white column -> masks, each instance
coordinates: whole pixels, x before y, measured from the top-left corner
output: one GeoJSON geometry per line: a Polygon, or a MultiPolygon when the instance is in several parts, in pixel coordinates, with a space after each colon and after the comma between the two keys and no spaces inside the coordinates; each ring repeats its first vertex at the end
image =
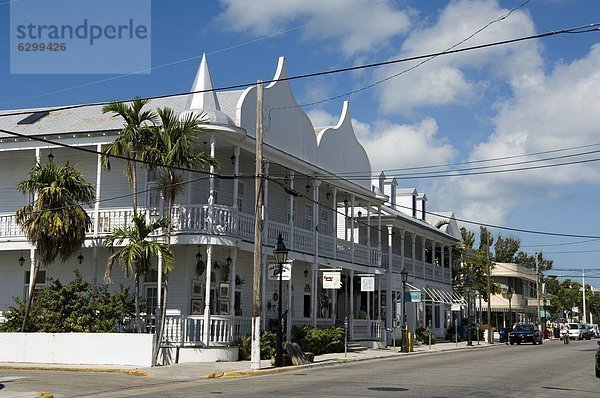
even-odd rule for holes
{"type": "Polygon", "coordinates": [[[335,187],[333,188],[332,201],[332,208],[334,209],[333,214],[333,226],[332,230],[333,240],[333,258],[337,260],[337,236],[338,224],[337,201],[337,188],[335,187]]]}
{"type": "Polygon", "coordinates": [[[210,344],[210,313],[211,285],[212,262],[213,258],[213,247],[210,243],[207,247],[206,277],[205,297],[204,320],[204,338],[207,348],[210,344]]]}
{"type": "MultiPolygon", "coordinates": [[[[381,213],[381,205],[378,205],[378,228],[377,232],[378,232],[377,236],[378,242],[378,250],[380,258],[380,264],[381,266],[382,246],[382,234],[381,213]]],[[[390,267],[391,265],[391,258],[390,260],[390,267]]]]}
{"type": "Polygon", "coordinates": [[[235,145],[234,150],[234,157],[235,155],[234,167],[233,191],[232,207],[237,210],[238,208],[239,186],[239,179],[240,147],[235,145]]]}
{"type": "MultiPolygon", "coordinates": [[[[405,232],[404,230],[400,230],[400,250],[399,252],[401,264],[400,263],[401,269],[405,269],[405,251],[404,247],[405,241],[405,232]]],[[[414,265],[411,273],[414,277],[414,265]]]]}
{"type": "MultiPolygon", "coordinates": [[[[292,335],[291,337],[292,323],[292,298],[293,280],[293,276],[288,282],[288,304],[286,320],[286,339],[287,341],[291,341],[292,335]]],[[[292,270],[292,276],[293,274],[293,268],[292,270]]]]}
{"type": "Polygon", "coordinates": [[[411,250],[412,254],[413,270],[413,277],[416,277],[416,235],[413,231],[411,234],[411,238],[412,242],[411,241],[412,246],[411,250]]]}
{"type": "MultiPolygon", "coordinates": [[[[209,181],[208,204],[209,209],[208,210],[208,226],[209,232],[211,235],[214,231],[214,211],[213,207],[214,203],[214,197],[215,179],[214,175],[215,171],[215,167],[211,165],[209,168],[209,174],[210,172],[209,181]]],[[[214,134],[211,134],[209,143],[210,147],[210,155],[213,159],[215,156],[215,146],[216,148],[215,138],[214,134]]]]}
{"type": "Polygon", "coordinates": [[[372,260],[371,247],[371,207],[369,202],[367,202],[367,239],[368,257],[369,261],[368,264],[371,265],[375,265],[373,259],[372,260]]]}
{"type": "Polygon", "coordinates": [[[93,229],[94,233],[93,248],[93,283],[96,287],[98,283],[97,279],[98,277],[98,247],[100,242],[98,238],[99,234],[99,211],[101,195],[102,169],[101,158],[102,148],[102,144],[97,144],[96,148],[97,156],[96,185],[95,197],[94,212],[94,222],[93,229]]]}
{"type": "MultiPolygon", "coordinates": [[[[294,196],[290,194],[288,200],[289,216],[288,223],[290,231],[289,238],[289,250],[294,250],[295,242],[295,230],[294,207],[294,196]]],[[[294,178],[295,180],[295,174],[293,170],[290,170],[290,187],[293,192],[295,184],[294,178]]]]}
{"type": "Polygon", "coordinates": [[[393,251],[392,246],[393,239],[392,238],[393,226],[388,224],[387,229],[387,234],[388,248],[387,252],[388,258],[387,281],[386,308],[387,306],[386,321],[386,328],[390,328],[392,327],[393,303],[392,291],[393,287],[392,280],[392,271],[393,267],[392,258],[393,251]]]}
{"type": "Polygon", "coordinates": [[[313,327],[317,327],[317,303],[318,281],[319,252],[319,247],[318,243],[319,235],[318,231],[319,221],[319,208],[318,204],[319,198],[319,189],[321,182],[317,180],[313,180],[313,219],[314,249],[314,261],[312,267],[313,291],[312,299],[314,304],[313,308],[315,309],[313,316],[313,327]]]}

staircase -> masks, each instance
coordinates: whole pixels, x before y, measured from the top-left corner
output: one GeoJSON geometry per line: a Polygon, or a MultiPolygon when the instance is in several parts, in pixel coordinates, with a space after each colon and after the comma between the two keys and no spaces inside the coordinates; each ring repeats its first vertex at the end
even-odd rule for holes
{"type": "Polygon", "coordinates": [[[368,348],[363,345],[359,342],[348,342],[347,345],[347,351],[350,352],[359,352],[366,351],[368,348]]]}

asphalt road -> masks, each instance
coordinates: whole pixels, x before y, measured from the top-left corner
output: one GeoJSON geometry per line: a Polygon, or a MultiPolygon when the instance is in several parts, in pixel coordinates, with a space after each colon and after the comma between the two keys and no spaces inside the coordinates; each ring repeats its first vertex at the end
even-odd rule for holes
{"type": "Polygon", "coordinates": [[[575,341],[568,345],[552,341],[541,346],[524,345],[516,346],[498,345],[486,349],[456,351],[354,363],[350,364],[299,370],[263,376],[227,379],[173,380],[105,373],[77,373],[69,372],[0,370],[0,397],[10,396],[27,391],[49,391],[56,397],[185,397],[202,396],[255,397],[475,397],[600,397],[600,380],[594,376],[594,353],[597,347],[597,340],[587,341],[575,341]]]}

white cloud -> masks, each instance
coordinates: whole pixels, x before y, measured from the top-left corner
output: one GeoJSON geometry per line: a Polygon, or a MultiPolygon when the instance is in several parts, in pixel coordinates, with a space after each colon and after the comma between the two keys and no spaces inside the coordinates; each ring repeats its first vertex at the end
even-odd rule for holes
{"type": "MultiPolygon", "coordinates": [[[[506,46],[500,46],[438,57],[403,75],[390,80],[379,86],[380,106],[385,113],[400,113],[409,114],[419,107],[431,105],[464,104],[480,97],[484,89],[488,87],[488,80],[494,78],[504,79],[514,86],[525,86],[536,82],[540,73],[541,60],[539,47],[534,41],[506,46]]],[[[464,0],[451,3],[442,11],[433,25],[413,30],[405,41],[397,54],[391,58],[401,58],[444,51],[472,34],[493,20],[508,13],[508,9],[501,8],[496,0],[464,0]]],[[[466,47],[529,35],[535,33],[533,22],[526,12],[518,10],[502,21],[493,24],[460,46],[466,47]]],[[[374,75],[375,81],[390,76],[416,64],[401,64],[380,70],[374,75]]]]}
{"type": "Polygon", "coordinates": [[[405,32],[409,25],[409,18],[406,12],[395,7],[392,1],[346,0],[280,0],[276,1],[264,0],[221,0],[224,10],[217,18],[220,24],[236,32],[249,32],[256,36],[270,35],[281,31],[292,26],[307,24],[301,31],[305,39],[324,41],[334,39],[340,42],[342,52],[347,55],[371,50],[376,46],[381,46],[398,34],[405,32]]]}
{"type": "MultiPolygon", "coordinates": [[[[600,101],[600,44],[596,44],[585,57],[566,64],[557,65],[548,75],[537,79],[537,83],[514,87],[513,97],[501,104],[494,122],[495,130],[488,140],[476,146],[470,155],[471,160],[511,156],[599,143],[598,127],[600,123],[598,108],[600,101]]],[[[455,209],[464,218],[496,223],[502,223],[510,212],[523,203],[544,200],[554,195],[554,191],[564,184],[600,184],[600,175],[597,162],[592,163],[472,177],[463,177],[438,183],[436,187],[437,197],[448,207],[455,209]]],[[[544,155],[543,157],[563,155],[599,149],[599,146],[571,151],[544,155]]],[[[552,163],[594,158],[598,158],[597,154],[588,156],[553,160],[552,163]]],[[[533,159],[528,157],[502,161],[509,162],[533,159]]],[[[534,165],[524,164],[510,167],[526,167],[534,165]]]]}

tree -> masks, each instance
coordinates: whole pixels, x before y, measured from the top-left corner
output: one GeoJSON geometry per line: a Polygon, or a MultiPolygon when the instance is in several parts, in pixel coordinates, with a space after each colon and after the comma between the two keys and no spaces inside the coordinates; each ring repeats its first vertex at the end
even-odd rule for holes
{"type": "Polygon", "coordinates": [[[170,271],[174,266],[174,258],[173,253],[169,246],[149,239],[151,234],[167,225],[167,220],[163,218],[155,222],[148,224],[142,216],[134,213],[132,223],[124,227],[118,227],[105,238],[104,246],[111,250],[112,254],[108,259],[105,274],[105,282],[110,283],[113,266],[115,262],[119,263],[127,277],[134,276],[135,283],[134,287],[136,324],[137,333],[141,333],[139,298],[140,294],[140,277],[148,273],[152,266],[152,260],[161,254],[165,270],[170,271]]]}
{"type": "Polygon", "coordinates": [[[95,189],[93,184],[86,182],[78,170],[67,162],[63,167],[50,162],[42,166],[38,163],[30,170],[28,179],[17,184],[17,190],[31,198],[31,202],[17,210],[15,217],[17,222],[25,232],[28,240],[35,247],[36,253],[35,261],[33,265],[33,274],[30,279],[29,293],[24,312],[21,330],[23,332],[27,330],[29,312],[34,298],[37,274],[41,265],[48,266],[59,258],[63,263],[80,250],[84,242],[87,229],[91,226],[91,219],[80,204],[93,202],[95,195],[95,189]]]}
{"type": "Polygon", "coordinates": [[[137,162],[146,160],[147,149],[151,141],[152,131],[151,127],[157,120],[157,115],[152,111],[142,109],[149,101],[146,99],[135,98],[129,106],[124,103],[113,101],[108,104],[104,105],[102,109],[103,113],[112,113],[114,117],[121,117],[124,121],[124,125],[120,132],[119,137],[114,141],[106,145],[101,160],[103,166],[110,170],[110,159],[111,155],[126,158],[125,163],[125,174],[132,189],[133,193],[133,213],[137,214],[137,162]]]}
{"type": "Polygon", "coordinates": [[[516,255],[520,248],[520,239],[516,237],[512,237],[504,238],[500,235],[499,234],[494,245],[494,261],[498,262],[509,263],[513,263],[516,255]]]}
{"type": "MultiPolygon", "coordinates": [[[[146,158],[152,162],[151,170],[158,170],[157,185],[165,202],[167,213],[166,222],[166,232],[167,244],[170,248],[173,229],[171,212],[177,196],[184,190],[185,186],[182,169],[194,169],[199,165],[204,168],[208,166],[217,166],[217,161],[206,154],[195,150],[197,138],[206,131],[201,126],[208,123],[204,116],[191,112],[179,119],[172,109],[166,107],[157,110],[160,122],[153,135],[154,143],[147,149],[146,158]]],[[[164,276],[164,292],[162,298],[160,320],[153,360],[156,362],[164,325],[168,296],[168,278],[169,270],[165,269],[164,276]]]]}

